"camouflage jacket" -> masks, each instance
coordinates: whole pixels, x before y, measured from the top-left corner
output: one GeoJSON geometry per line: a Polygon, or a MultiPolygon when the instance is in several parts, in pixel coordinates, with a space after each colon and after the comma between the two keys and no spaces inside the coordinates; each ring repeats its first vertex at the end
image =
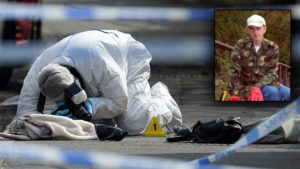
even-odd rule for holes
{"type": "Polygon", "coordinates": [[[262,87],[268,85],[279,87],[279,84],[277,80],[277,75],[279,59],[279,47],[273,42],[264,38],[263,43],[256,54],[251,38],[244,38],[246,39],[241,39],[235,44],[234,49],[231,54],[231,65],[229,74],[230,76],[229,91],[232,96],[234,94],[240,96],[242,100],[247,100],[250,89],[255,86],[258,87],[262,87]]]}

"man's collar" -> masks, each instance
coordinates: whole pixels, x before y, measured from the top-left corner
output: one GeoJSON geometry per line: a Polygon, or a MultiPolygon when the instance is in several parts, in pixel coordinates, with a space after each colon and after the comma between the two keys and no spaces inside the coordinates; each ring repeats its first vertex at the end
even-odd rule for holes
{"type": "MultiPolygon", "coordinates": [[[[247,49],[251,49],[254,45],[253,41],[251,37],[249,37],[248,40],[249,40],[246,46],[247,49]]],[[[267,48],[268,50],[268,46],[266,41],[265,38],[263,38],[261,47],[266,50],[267,48]]]]}

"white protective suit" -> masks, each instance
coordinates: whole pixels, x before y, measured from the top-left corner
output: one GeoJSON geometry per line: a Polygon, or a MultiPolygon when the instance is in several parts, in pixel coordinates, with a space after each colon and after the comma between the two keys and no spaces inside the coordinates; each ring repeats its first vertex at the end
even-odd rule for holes
{"type": "Polygon", "coordinates": [[[38,84],[38,74],[43,67],[51,63],[55,63],[69,65],[75,67],[82,76],[88,97],[91,100],[95,114],[93,120],[115,118],[118,126],[126,130],[131,134],[139,134],[144,131],[152,117],[156,116],[162,126],[182,124],[182,117],[178,106],[171,96],[166,86],[160,82],[156,84],[150,89],[148,81],[150,74],[150,67],[151,55],[142,43],[138,42],[129,35],[115,30],[92,30],[68,36],[43,52],[36,60],[25,78],[23,87],[21,91],[16,118],[28,114],[39,113],[36,109],[40,91],[38,84]]]}

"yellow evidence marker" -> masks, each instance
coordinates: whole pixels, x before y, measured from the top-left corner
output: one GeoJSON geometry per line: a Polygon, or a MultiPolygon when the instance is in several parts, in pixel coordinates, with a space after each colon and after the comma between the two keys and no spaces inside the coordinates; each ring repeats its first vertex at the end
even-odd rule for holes
{"type": "Polygon", "coordinates": [[[166,137],[166,135],[161,126],[157,118],[158,117],[152,117],[152,118],[147,128],[143,134],[142,135],[142,136],[151,137],[166,137]]]}

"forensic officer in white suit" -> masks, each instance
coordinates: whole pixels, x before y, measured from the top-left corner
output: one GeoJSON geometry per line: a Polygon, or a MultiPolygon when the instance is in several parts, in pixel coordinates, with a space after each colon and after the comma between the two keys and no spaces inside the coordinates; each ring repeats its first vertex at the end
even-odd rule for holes
{"type": "MultiPolygon", "coordinates": [[[[41,95],[44,95],[46,99],[59,103],[56,108],[62,105],[65,97],[64,91],[74,83],[77,82],[83,91],[76,94],[80,97],[86,95],[87,99],[84,104],[90,114],[93,120],[110,119],[114,119],[118,126],[128,131],[129,134],[141,134],[146,128],[152,117],[156,116],[162,127],[182,124],[182,116],[178,106],[170,94],[167,87],[163,83],[159,82],[150,88],[148,81],[150,74],[150,62],[152,58],[150,54],[143,44],[132,38],[130,34],[123,33],[115,30],[91,30],[72,35],[65,38],[44,51],[35,61],[24,80],[24,84],[21,91],[17,112],[15,119],[25,116],[26,114],[41,113],[38,107],[41,95]],[[75,70],[75,75],[70,68],[75,70]]],[[[49,114],[55,110],[42,112],[49,114]]],[[[68,117],[76,119],[71,116],[69,111],[68,117]]]]}

